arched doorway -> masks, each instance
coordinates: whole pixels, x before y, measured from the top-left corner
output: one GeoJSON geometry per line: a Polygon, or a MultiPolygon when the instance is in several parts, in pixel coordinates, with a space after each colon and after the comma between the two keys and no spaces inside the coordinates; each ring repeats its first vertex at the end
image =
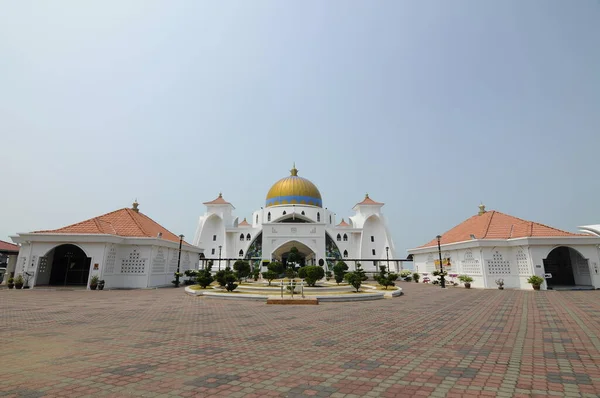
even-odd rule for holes
{"type": "Polygon", "coordinates": [[[564,246],[554,248],[543,261],[544,265],[545,274],[551,274],[552,278],[547,278],[546,281],[548,288],[556,288],[572,286],[592,286],[591,276],[587,259],[583,257],[580,252],[572,248],[564,246]]]}
{"type": "Polygon", "coordinates": [[[299,266],[310,265],[314,265],[316,260],[315,252],[303,243],[293,240],[294,241],[289,241],[283,244],[273,251],[272,257],[280,261],[284,264],[287,264],[287,260],[292,248],[296,248],[301,258],[299,266]]]}
{"type": "Polygon", "coordinates": [[[87,286],[91,260],[81,248],[72,244],[63,244],[49,251],[46,256],[40,258],[38,273],[36,280],[36,285],[66,286],[69,285],[80,285],[87,286]]]}

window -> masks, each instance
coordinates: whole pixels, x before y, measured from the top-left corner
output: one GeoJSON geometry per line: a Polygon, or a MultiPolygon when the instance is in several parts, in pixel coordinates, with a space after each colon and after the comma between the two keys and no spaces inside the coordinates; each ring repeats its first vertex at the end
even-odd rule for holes
{"type": "Polygon", "coordinates": [[[348,241],[348,237],[347,234],[344,234],[343,237],[343,241],[348,241]]]}
{"type": "Polygon", "coordinates": [[[240,249],[239,254],[240,257],[243,257],[243,251],[244,250],[240,249]]]}
{"type": "Polygon", "coordinates": [[[329,218],[329,222],[331,225],[332,221],[332,217],[330,214],[329,218]]]}
{"type": "Polygon", "coordinates": [[[337,241],[341,241],[341,235],[339,234],[337,234],[337,241]]]}
{"type": "Polygon", "coordinates": [[[216,241],[217,237],[217,235],[213,235],[213,241],[216,241]]]}
{"type": "Polygon", "coordinates": [[[243,232],[240,236],[240,241],[244,241],[244,235],[243,232]]]}
{"type": "Polygon", "coordinates": [[[249,234],[246,235],[246,240],[249,241],[251,240],[251,235],[249,234]]]}
{"type": "Polygon", "coordinates": [[[268,216],[267,218],[270,223],[271,219],[271,214],[269,211],[268,216]]]}
{"type": "Polygon", "coordinates": [[[348,251],[346,250],[345,249],[343,255],[346,259],[348,256],[348,251]]]}
{"type": "Polygon", "coordinates": [[[215,253],[215,248],[212,248],[211,253],[213,256],[215,253]]]}
{"type": "Polygon", "coordinates": [[[371,236],[371,242],[374,242],[374,236],[371,236]]]}
{"type": "Polygon", "coordinates": [[[317,222],[320,222],[320,214],[318,211],[317,216],[317,222]]]}
{"type": "Polygon", "coordinates": [[[375,249],[372,249],[372,255],[376,255],[376,253],[375,249]]]}
{"type": "Polygon", "coordinates": [[[287,214],[286,211],[283,211],[283,215],[286,215],[287,214]]]}
{"type": "Polygon", "coordinates": [[[258,215],[256,215],[256,224],[258,224],[258,215]]]}

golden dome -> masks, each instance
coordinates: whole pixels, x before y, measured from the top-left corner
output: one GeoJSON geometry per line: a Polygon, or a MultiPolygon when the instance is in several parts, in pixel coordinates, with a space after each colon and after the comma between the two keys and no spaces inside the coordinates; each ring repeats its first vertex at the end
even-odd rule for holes
{"type": "Polygon", "coordinates": [[[320,207],[322,207],[322,200],[321,195],[317,187],[310,181],[297,175],[298,171],[294,166],[291,171],[291,175],[276,182],[269,191],[266,198],[266,207],[279,205],[294,204],[310,205],[320,207]]]}

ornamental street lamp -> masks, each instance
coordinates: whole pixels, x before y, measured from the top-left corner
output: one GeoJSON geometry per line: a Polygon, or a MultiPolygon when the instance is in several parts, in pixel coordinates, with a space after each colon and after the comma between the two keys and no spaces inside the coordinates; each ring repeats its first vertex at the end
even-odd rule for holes
{"type": "Polygon", "coordinates": [[[386,251],[387,267],[387,271],[389,275],[389,247],[386,247],[386,251]]]}
{"type": "Polygon", "coordinates": [[[437,235],[437,239],[438,251],[440,266],[440,284],[442,288],[445,288],[445,280],[443,272],[443,266],[441,250],[441,235],[437,235]]]}
{"type": "Polygon", "coordinates": [[[222,245],[220,245],[218,246],[219,250],[219,259],[218,270],[220,271],[221,255],[222,249],[222,245]]]}

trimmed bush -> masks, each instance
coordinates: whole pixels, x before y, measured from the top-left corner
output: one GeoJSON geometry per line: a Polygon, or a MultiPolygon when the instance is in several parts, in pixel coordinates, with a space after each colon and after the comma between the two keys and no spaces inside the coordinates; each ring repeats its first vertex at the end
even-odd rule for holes
{"type": "Polygon", "coordinates": [[[307,266],[301,267],[298,271],[298,277],[305,279],[308,286],[315,286],[316,282],[321,279],[325,276],[325,272],[323,268],[319,266],[307,266]]]}

